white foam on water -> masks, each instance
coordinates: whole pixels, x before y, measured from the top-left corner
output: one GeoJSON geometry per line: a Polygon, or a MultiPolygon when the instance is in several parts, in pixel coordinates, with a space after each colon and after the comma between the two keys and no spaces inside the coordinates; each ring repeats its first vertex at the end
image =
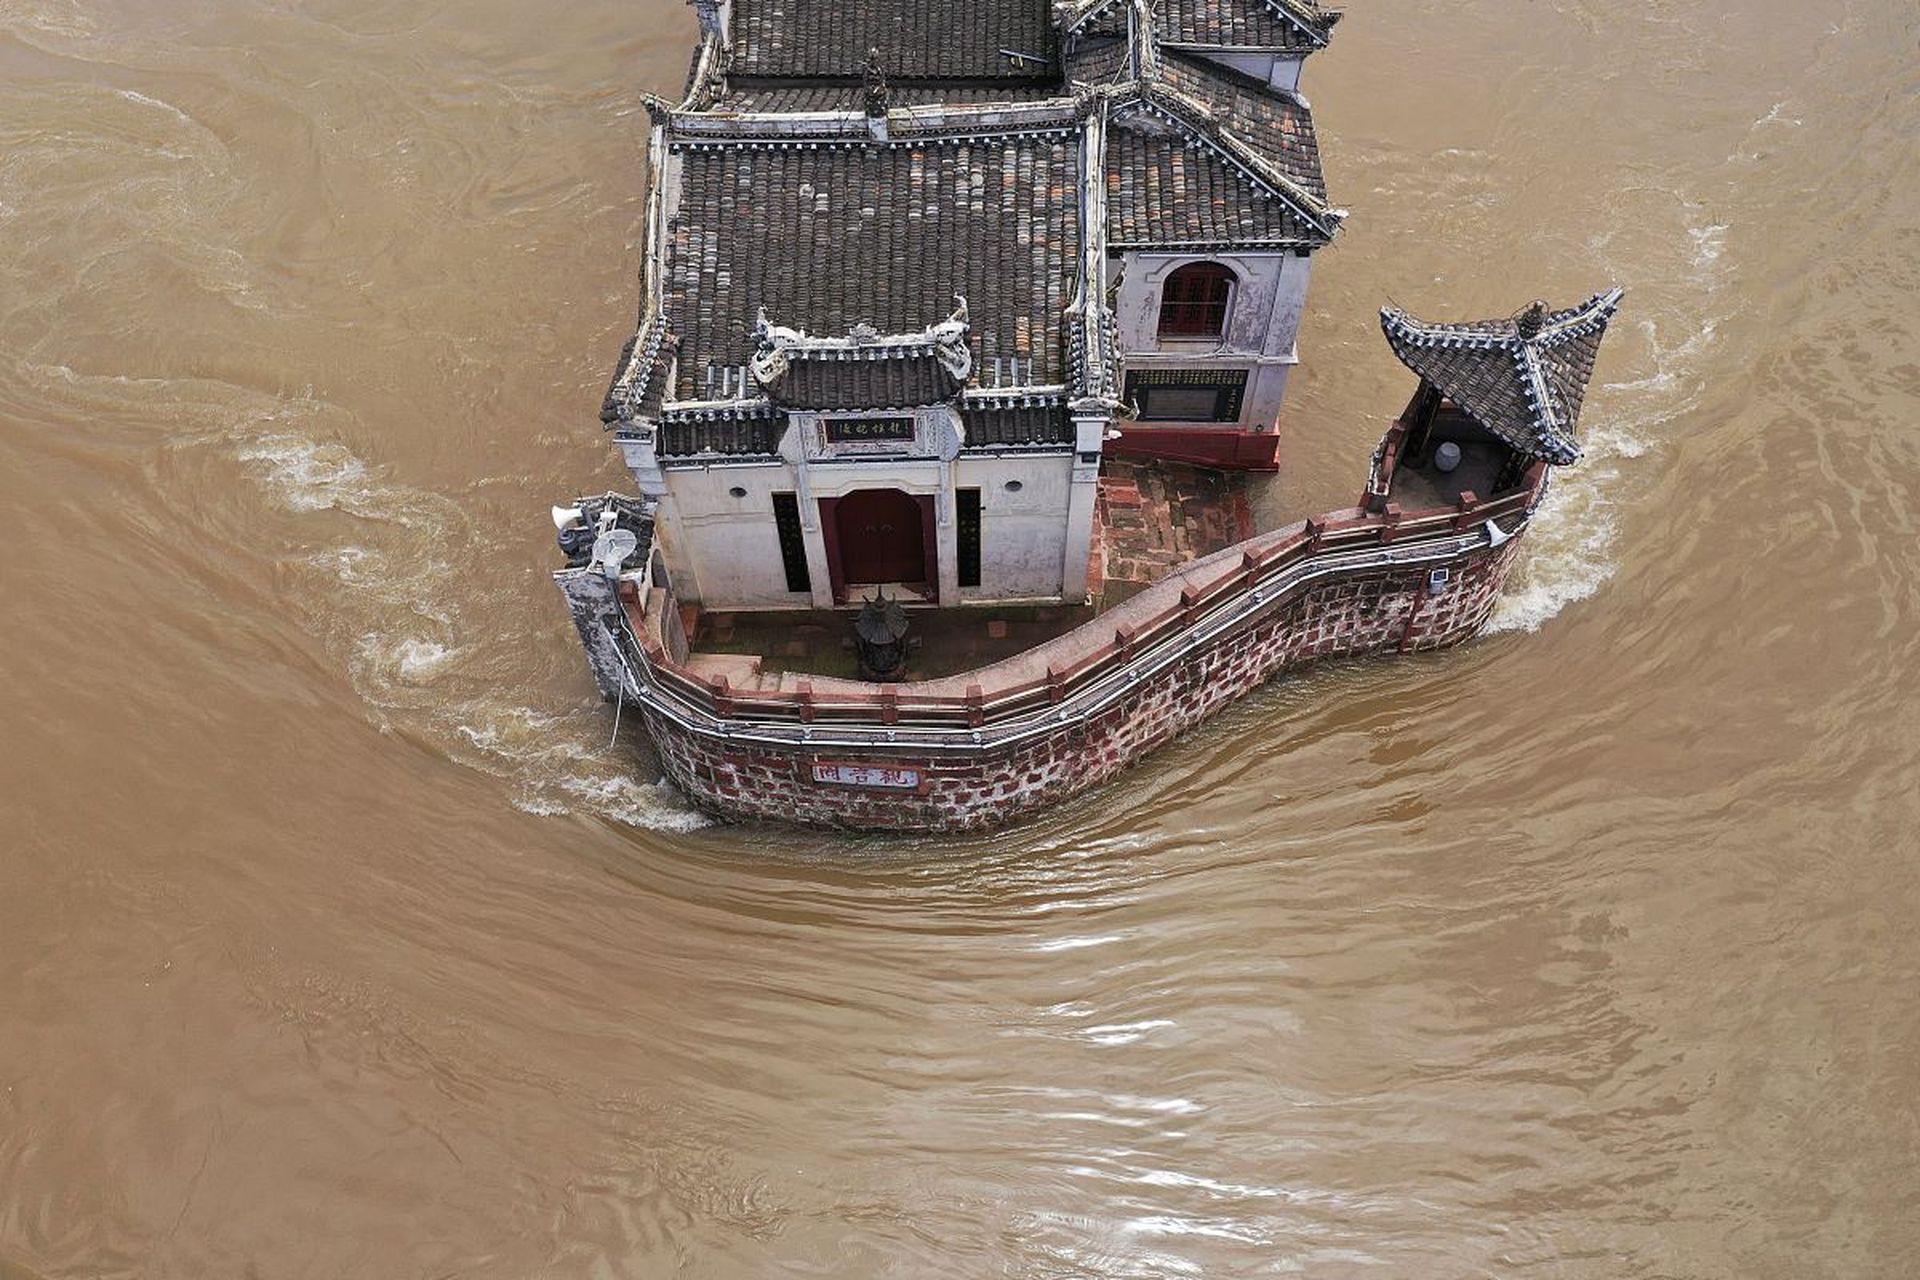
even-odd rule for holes
{"type": "MultiPolygon", "coordinates": [[[[1680,418],[1698,405],[1706,387],[1700,372],[1719,340],[1720,314],[1670,315],[1650,312],[1631,321],[1646,354],[1646,370],[1641,376],[1602,384],[1599,404],[1589,395],[1584,461],[1558,474],[1531,523],[1522,557],[1486,628],[1486,632],[1535,632],[1572,605],[1595,595],[1617,570],[1618,506],[1628,502],[1640,469],[1627,465],[1657,450],[1680,418]],[[1665,335],[1677,326],[1684,335],[1676,342],[1665,335]]],[[[1705,205],[1681,196],[1675,270],[1690,286],[1683,296],[1692,304],[1717,295],[1730,283],[1731,269],[1724,257],[1730,225],[1705,218],[1705,205]]],[[[1589,246],[1604,265],[1609,256],[1610,238],[1600,238],[1589,246]]],[[[1608,275],[1621,276],[1606,264],[1608,275]]]]}
{"type": "Polygon", "coordinates": [[[195,124],[191,117],[173,105],[131,89],[120,89],[116,91],[120,97],[132,102],[157,108],[170,114],[183,123],[195,124]]]}
{"type": "Polygon", "coordinates": [[[1568,483],[1553,486],[1532,521],[1527,540],[1528,553],[1516,571],[1485,629],[1487,633],[1536,632],[1570,605],[1593,596],[1611,576],[1616,566],[1611,553],[1616,531],[1602,482],[1577,489],[1568,483]]]}
{"type": "Polygon", "coordinates": [[[448,661],[458,651],[436,642],[413,639],[406,639],[397,648],[397,666],[402,679],[419,680],[429,676],[448,661]]]}
{"type": "Polygon", "coordinates": [[[439,739],[449,758],[511,782],[514,807],[545,817],[587,811],[634,827],[687,831],[710,822],[667,785],[641,781],[635,774],[641,762],[625,744],[608,747],[606,716],[597,709],[561,714],[507,701],[475,670],[489,657],[499,666],[501,640],[462,619],[476,604],[461,593],[461,576],[446,558],[451,547],[477,548],[479,541],[460,505],[442,495],[387,480],[344,444],[316,439],[297,428],[301,421],[323,415],[327,406],[308,397],[279,405],[229,435],[233,453],[280,508],[297,516],[336,511],[379,525],[379,537],[347,541],[297,558],[320,579],[319,624],[335,633],[347,650],[347,672],[358,694],[387,721],[410,724],[439,739]]]}
{"type": "Polygon", "coordinates": [[[357,513],[373,494],[367,485],[367,466],[343,445],[317,442],[291,434],[274,434],[241,447],[238,456],[261,476],[272,493],[290,509],[303,512],[338,508],[357,513]]]}
{"type": "Polygon", "coordinates": [[[1687,229],[1693,245],[1693,262],[1696,269],[1709,268],[1718,261],[1724,251],[1726,234],[1729,228],[1726,224],[1712,224],[1704,227],[1687,229]]]}
{"type": "Polygon", "coordinates": [[[662,783],[642,783],[626,773],[615,773],[595,778],[576,773],[562,776],[554,780],[563,791],[586,802],[593,811],[632,826],[664,831],[690,831],[711,825],[713,819],[693,808],[672,786],[662,783]]]}

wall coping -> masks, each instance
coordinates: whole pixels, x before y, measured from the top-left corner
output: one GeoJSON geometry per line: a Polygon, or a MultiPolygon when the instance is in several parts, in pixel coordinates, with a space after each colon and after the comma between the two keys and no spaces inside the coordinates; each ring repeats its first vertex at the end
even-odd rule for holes
{"type": "MultiPolygon", "coordinates": [[[[620,611],[607,621],[622,667],[624,694],[688,732],[732,742],[907,753],[970,751],[1022,741],[1102,714],[1144,680],[1198,648],[1287,604],[1320,580],[1368,570],[1445,562],[1495,546],[1520,532],[1545,491],[1547,471],[1537,466],[1522,487],[1489,502],[1466,493],[1458,505],[1404,513],[1392,502],[1334,511],[1249,539],[1185,566],[1108,613],[1011,658],[959,674],[927,681],[877,684],[787,673],[776,690],[734,689],[724,676],[705,677],[684,666],[684,646],[673,633],[679,612],[670,591],[653,583],[650,564],[621,583],[620,611]],[[1494,522],[1519,517],[1510,529],[1494,522]]],[[[1385,491],[1396,451],[1382,448],[1368,492],[1385,491]]]]}

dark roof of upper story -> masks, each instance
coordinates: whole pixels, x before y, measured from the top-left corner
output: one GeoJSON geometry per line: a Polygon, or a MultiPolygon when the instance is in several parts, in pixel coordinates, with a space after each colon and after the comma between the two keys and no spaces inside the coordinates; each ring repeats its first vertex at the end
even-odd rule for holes
{"type": "MultiPolygon", "coordinates": [[[[779,391],[747,378],[758,322],[830,339],[862,326],[880,335],[913,335],[940,321],[962,296],[970,307],[968,388],[1051,387],[1059,400],[1112,395],[1114,325],[1100,282],[1087,277],[1107,249],[1308,251],[1330,241],[1343,214],[1329,207],[1312,115],[1304,101],[1209,59],[1168,46],[1204,10],[1225,38],[1256,42],[1272,37],[1259,21],[1322,42],[1331,19],[1307,0],[1063,0],[903,1],[858,7],[813,0],[734,0],[730,46],[710,31],[682,105],[650,104],[664,131],[664,217],[649,226],[646,311],[637,348],[624,356],[602,416],[656,419],[685,401],[755,402],[779,391]],[[1066,57],[1045,66],[1005,57],[1002,50],[1066,57]],[[1105,204],[1098,226],[1081,224],[1105,204]]],[[[801,373],[790,394],[821,407],[839,407],[863,377],[906,376],[905,367],[855,376],[801,373]]],[[[916,366],[915,397],[941,382],[916,366]]]]}
{"type": "Polygon", "coordinates": [[[1148,132],[1121,125],[1109,134],[1106,157],[1109,244],[1112,248],[1261,246],[1302,247],[1325,243],[1326,236],[1302,217],[1292,204],[1255,186],[1248,174],[1223,153],[1172,132],[1148,132]]]}
{"type": "Polygon", "coordinates": [[[707,366],[746,366],[756,351],[755,325],[762,309],[772,322],[817,335],[843,335],[862,323],[884,334],[918,332],[948,316],[958,295],[969,302],[976,369],[1017,359],[1032,385],[1061,384],[1068,378],[1065,312],[1073,298],[1080,250],[1080,130],[1056,128],[988,139],[938,137],[876,145],[862,138],[801,144],[733,139],[673,144],[679,171],[678,209],[665,244],[662,315],[680,341],[677,399],[707,398],[707,366]]]}
{"type": "Polygon", "coordinates": [[[1520,452],[1563,466],[1579,459],[1578,419],[1605,329],[1622,300],[1623,290],[1614,287],[1568,309],[1550,310],[1541,302],[1507,319],[1467,323],[1425,323],[1396,308],[1382,309],[1382,327],[1396,354],[1408,366],[1481,425],[1520,452]]]}
{"type": "Polygon", "coordinates": [[[873,50],[890,79],[1011,80],[1057,78],[1055,36],[1049,0],[734,0],[732,27],[734,70],[743,75],[793,77],[858,76],[873,50]]]}
{"type": "Polygon", "coordinates": [[[782,360],[779,374],[760,382],[768,398],[784,409],[910,409],[943,403],[966,388],[966,379],[943,362],[934,348],[911,349],[868,359],[815,359],[798,354],[782,360]]]}
{"type": "Polygon", "coordinates": [[[1160,60],[1159,75],[1168,88],[1202,102],[1222,129],[1241,140],[1276,169],[1324,203],[1327,191],[1311,109],[1298,97],[1276,92],[1256,79],[1204,59],[1175,52],[1165,52],[1160,60]]]}
{"type": "MultiPolygon", "coordinates": [[[[1341,13],[1320,7],[1314,0],[1154,0],[1152,11],[1155,36],[1164,43],[1217,47],[1232,47],[1309,52],[1325,46],[1341,13]]],[[[1092,0],[1081,4],[1073,25],[1080,31],[1111,32],[1124,29],[1127,0],[1092,0]]]]}

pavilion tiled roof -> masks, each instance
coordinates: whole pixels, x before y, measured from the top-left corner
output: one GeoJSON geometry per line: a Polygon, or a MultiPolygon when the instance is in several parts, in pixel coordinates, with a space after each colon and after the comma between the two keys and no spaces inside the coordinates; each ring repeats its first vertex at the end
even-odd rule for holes
{"type": "Polygon", "coordinates": [[[1484,322],[1435,324],[1418,321],[1395,307],[1381,310],[1383,330],[1397,357],[1481,425],[1520,452],[1562,466],[1579,460],[1576,426],[1598,350],[1608,324],[1624,296],[1617,286],[1572,307],[1554,311],[1537,302],[1515,317],[1484,322]]]}

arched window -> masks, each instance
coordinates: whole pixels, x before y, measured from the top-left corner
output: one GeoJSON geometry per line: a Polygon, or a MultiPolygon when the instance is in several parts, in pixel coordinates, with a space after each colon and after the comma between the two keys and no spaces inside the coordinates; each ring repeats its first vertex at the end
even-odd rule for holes
{"type": "Polygon", "coordinates": [[[1197,262],[1180,267],[1168,276],[1163,284],[1158,329],[1159,336],[1177,338],[1217,338],[1223,335],[1230,296],[1236,280],[1234,274],[1222,264],[1211,262],[1197,262]]]}

